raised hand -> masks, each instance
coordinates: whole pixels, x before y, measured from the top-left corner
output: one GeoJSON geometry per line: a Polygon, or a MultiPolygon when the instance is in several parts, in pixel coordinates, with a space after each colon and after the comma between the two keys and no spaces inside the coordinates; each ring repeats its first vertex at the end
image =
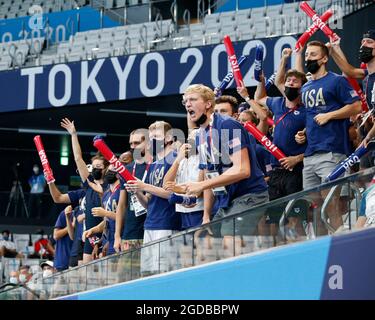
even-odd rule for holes
{"type": "Polygon", "coordinates": [[[60,124],[61,126],[62,127],[68,131],[70,135],[76,134],[76,129],[74,123],[74,121],[70,121],[68,118],[63,118],[60,124]]]}

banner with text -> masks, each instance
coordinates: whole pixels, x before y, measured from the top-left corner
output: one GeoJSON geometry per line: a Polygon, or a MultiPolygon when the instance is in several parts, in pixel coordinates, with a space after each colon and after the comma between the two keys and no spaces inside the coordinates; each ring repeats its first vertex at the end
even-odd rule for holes
{"type": "MultiPolygon", "coordinates": [[[[230,69],[225,48],[223,44],[214,45],[167,51],[153,52],[144,54],[124,56],[62,64],[26,68],[10,71],[0,72],[0,82],[2,90],[0,92],[0,112],[46,108],[120,100],[176,94],[182,93],[191,83],[202,83],[212,88],[217,87],[230,69]]],[[[264,47],[264,71],[267,78],[278,68],[280,60],[282,49],[288,47],[294,48],[297,38],[290,36],[276,38],[251,40],[234,43],[234,48],[237,56],[245,55],[249,57],[241,67],[244,80],[246,86],[256,86],[257,82],[253,77],[255,52],[256,44],[264,47]]],[[[229,87],[234,87],[233,80],[229,87]]]]}

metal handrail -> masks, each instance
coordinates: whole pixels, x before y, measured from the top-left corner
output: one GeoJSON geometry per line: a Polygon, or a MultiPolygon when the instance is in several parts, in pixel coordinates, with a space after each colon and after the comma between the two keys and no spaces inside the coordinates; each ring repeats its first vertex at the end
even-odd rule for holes
{"type": "Polygon", "coordinates": [[[338,185],[334,185],[336,186],[332,187],[322,205],[321,210],[321,219],[328,230],[332,232],[332,233],[336,231],[336,229],[332,227],[328,221],[326,213],[327,208],[329,203],[333,197],[335,192],[338,187],[341,187],[338,185]]]}
{"type": "Polygon", "coordinates": [[[155,20],[155,24],[156,28],[160,33],[159,37],[162,38],[163,32],[162,34],[163,24],[163,18],[161,14],[161,13],[158,12],[156,15],[155,20]]]}
{"type": "Polygon", "coordinates": [[[124,54],[126,51],[126,54],[131,54],[131,38],[128,36],[127,36],[124,41],[124,54]],[[126,47],[128,44],[128,50],[126,47]]]}
{"type": "Polygon", "coordinates": [[[23,288],[31,293],[39,299],[40,299],[40,295],[35,291],[30,288],[25,284],[20,284],[6,283],[0,286],[0,294],[10,291],[16,290],[20,288],[23,288]],[[2,291],[1,290],[9,286],[10,286],[13,288],[6,289],[2,291]]]}
{"type": "MultiPolygon", "coordinates": [[[[358,187],[354,184],[349,184],[349,188],[353,193],[356,204],[355,206],[356,212],[356,217],[358,220],[360,204],[362,196],[361,197],[361,193],[358,187]]],[[[348,214],[345,220],[344,219],[344,224],[349,218],[349,229],[353,228],[352,227],[351,214],[351,210],[350,205],[348,209],[348,214]]],[[[350,197],[350,194],[349,195],[350,197]]]]}
{"type": "Polygon", "coordinates": [[[145,51],[147,51],[147,47],[148,47],[147,43],[148,35],[147,27],[144,23],[140,29],[140,39],[143,44],[143,47],[145,51]],[[143,29],[145,34],[144,36],[143,34],[143,29]]]}
{"type": "Polygon", "coordinates": [[[211,10],[212,9],[216,7],[217,7],[218,1],[219,0],[214,0],[212,4],[211,5],[211,0],[208,0],[208,6],[209,7],[205,8],[205,0],[197,0],[197,16],[198,22],[202,22],[203,19],[206,14],[210,15],[212,13],[211,10]]]}
{"type": "Polygon", "coordinates": [[[285,237],[285,218],[287,218],[291,210],[292,209],[294,204],[297,200],[298,199],[291,199],[286,206],[282,215],[279,221],[279,229],[281,234],[284,239],[285,237]]]}
{"type": "Polygon", "coordinates": [[[170,7],[170,11],[172,18],[174,24],[175,22],[176,26],[178,22],[178,10],[177,6],[178,8],[177,0],[174,0],[170,7]]]}
{"type": "Polygon", "coordinates": [[[191,14],[189,10],[187,9],[186,8],[183,14],[183,20],[185,25],[187,25],[189,30],[190,30],[191,18],[191,14]]]}
{"type": "Polygon", "coordinates": [[[20,67],[23,65],[23,61],[25,57],[24,53],[22,51],[18,51],[18,47],[15,43],[11,43],[11,44],[8,49],[8,53],[12,60],[12,66],[15,67],[20,67]],[[20,60],[17,58],[20,57],[20,60]]]}

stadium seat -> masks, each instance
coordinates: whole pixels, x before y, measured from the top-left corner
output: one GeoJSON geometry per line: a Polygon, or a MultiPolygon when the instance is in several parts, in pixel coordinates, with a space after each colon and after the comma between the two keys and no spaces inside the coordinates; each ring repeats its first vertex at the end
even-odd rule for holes
{"type": "Polygon", "coordinates": [[[254,31],[255,29],[256,38],[260,38],[268,36],[267,35],[267,22],[265,18],[263,17],[264,18],[260,18],[252,19],[252,24],[254,31]]]}
{"type": "Polygon", "coordinates": [[[298,17],[298,28],[297,32],[300,33],[301,33],[305,32],[309,25],[311,25],[312,22],[310,18],[305,15],[304,13],[300,13],[298,17]]]}
{"type": "Polygon", "coordinates": [[[190,27],[190,35],[193,36],[199,36],[204,34],[205,30],[205,25],[200,23],[195,23],[197,24],[191,24],[190,27]]]}
{"type": "Polygon", "coordinates": [[[226,20],[222,22],[221,27],[221,32],[223,35],[227,34],[231,34],[235,33],[236,29],[236,25],[231,21],[230,20],[226,20]]]}
{"type": "Polygon", "coordinates": [[[219,19],[222,24],[227,24],[227,23],[235,21],[235,17],[236,17],[235,11],[232,11],[228,12],[224,12],[220,14],[220,18],[219,19]]]}
{"type": "Polygon", "coordinates": [[[251,11],[251,19],[258,19],[256,20],[263,18],[264,18],[266,9],[265,7],[261,7],[257,8],[253,8],[251,11]]]}
{"type": "Polygon", "coordinates": [[[218,34],[221,30],[221,25],[218,23],[214,23],[216,24],[206,24],[205,33],[206,34],[218,34]]]}
{"type": "Polygon", "coordinates": [[[332,1],[333,0],[316,0],[315,3],[315,8],[316,10],[323,9],[324,7],[325,11],[330,5],[331,7],[332,1]]]}
{"type": "Polygon", "coordinates": [[[284,17],[280,15],[278,16],[269,17],[268,30],[269,30],[268,34],[271,36],[279,36],[283,35],[284,31],[284,17]]]}
{"type": "Polygon", "coordinates": [[[109,57],[111,52],[110,48],[102,49],[99,48],[99,50],[95,51],[92,53],[93,57],[98,59],[103,58],[107,58],[109,57]]]}
{"type": "Polygon", "coordinates": [[[238,25],[237,26],[237,36],[239,40],[245,40],[252,39],[253,37],[253,32],[251,29],[251,20],[244,20],[238,25]]]}
{"type": "Polygon", "coordinates": [[[16,246],[17,253],[18,252],[20,252],[25,253],[29,243],[29,234],[13,234],[13,240],[16,246]]]}
{"type": "Polygon", "coordinates": [[[204,17],[204,21],[205,25],[210,25],[215,24],[220,22],[220,13],[215,13],[213,14],[207,15],[204,17]]]}
{"type": "Polygon", "coordinates": [[[279,17],[282,11],[282,5],[274,5],[270,6],[267,6],[266,11],[266,15],[270,17],[271,18],[275,17],[279,17]]]}
{"type": "Polygon", "coordinates": [[[248,21],[250,19],[251,9],[244,9],[246,10],[241,10],[237,11],[235,16],[235,20],[237,24],[237,25],[245,21],[248,21]]]}
{"type": "Polygon", "coordinates": [[[124,7],[126,2],[126,0],[116,0],[116,6],[117,8],[124,7]]]}
{"type": "Polygon", "coordinates": [[[70,62],[73,62],[82,60],[83,55],[81,54],[83,53],[73,52],[71,54],[67,56],[67,60],[70,62]]]}
{"type": "Polygon", "coordinates": [[[205,44],[205,37],[199,36],[193,36],[195,37],[191,37],[191,41],[190,42],[192,47],[197,46],[201,46],[205,44]]]}
{"type": "Polygon", "coordinates": [[[298,11],[299,3],[297,2],[293,2],[295,3],[287,3],[283,4],[282,9],[282,13],[284,16],[288,16],[290,17],[295,15],[298,11]]]}

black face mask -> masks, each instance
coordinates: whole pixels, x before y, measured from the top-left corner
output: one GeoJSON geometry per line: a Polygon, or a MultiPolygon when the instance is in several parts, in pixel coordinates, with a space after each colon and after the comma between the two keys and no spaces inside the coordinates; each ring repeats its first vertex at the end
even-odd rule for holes
{"type": "Polygon", "coordinates": [[[311,74],[315,74],[320,68],[320,65],[318,64],[318,60],[307,60],[305,63],[305,65],[307,69],[311,74]]]}
{"type": "Polygon", "coordinates": [[[285,86],[285,88],[284,93],[288,100],[290,101],[294,101],[299,96],[299,92],[300,88],[289,87],[285,86]]]}
{"type": "Polygon", "coordinates": [[[196,121],[195,122],[196,125],[199,126],[206,122],[207,118],[207,115],[206,114],[202,114],[200,118],[196,121]]]}
{"type": "Polygon", "coordinates": [[[372,53],[373,50],[374,49],[369,47],[363,46],[359,49],[359,58],[361,62],[367,63],[371,61],[374,57],[372,53]]]}
{"type": "Polygon", "coordinates": [[[117,172],[109,170],[105,175],[104,177],[104,181],[108,184],[112,184],[116,182],[117,180],[117,172]]]}
{"type": "Polygon", "coordinates": [[[99,180],[101,179],[103,175],[102,173],[102,169],[97,168],[93,168],[92,173],[92,175],[95,180],[99,180]]]}
{"type": "Polygon", "coordinates": [[[163,150],[164,150],[165,144],[164,139],[158,139],[152,138],[150,142],[151,142],[151,149],[153,157],[155,158],[157,154],[163,150]]]}

